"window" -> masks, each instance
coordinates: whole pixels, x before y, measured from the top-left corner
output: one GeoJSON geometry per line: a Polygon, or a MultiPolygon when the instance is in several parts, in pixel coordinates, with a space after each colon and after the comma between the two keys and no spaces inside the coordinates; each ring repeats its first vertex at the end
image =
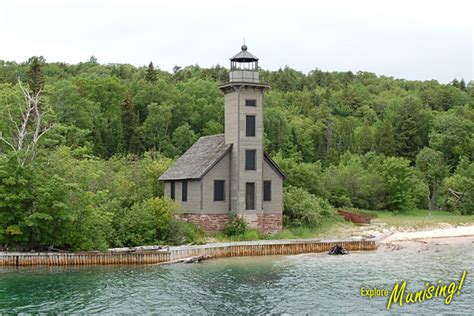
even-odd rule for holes
{"type": "Polygon", "coordinates": [[[246,101],[245,105],[251,107],[256,107],[256,100],[254,99],[246,99],[248,100],[244,100],[246,101]]]}
{"type": "Polygon", "coordinates": [[[175,197],[175,182],[173,181],[171,181],[170,186],[170,195],[171,199],[173,199],[174,201],[175,197]]]}
{"type": "Polygon", "coordinates": [[[263,184],[263,200],[266,201],[271,201],[271,181],[264,181],[263,184]]]}
{"type": "Polygon", "coordinates": [[[225,201],[225,180],[214,180],[214,201],[225,201]]]}
{"type": "Polygon", "coordinates": [[[182,181],[182,201],[185,202],[187,201],[188,187],[188,182],[186,181],[182,181]]]}
{"type": "Polygon", "coordinates": [[[256,130],[255,123],[255,115],[247,115],[246,118],[246,136],[255,136],[256,134],[255,128],[256,130]]]}
{"type": "Polygon", "coordinates": [[[245,202],[246,206],[246,210],[254,210],[255,208],[255,183],[246,183],[246,193],[245,198],[246,196],[245,202]]]}
{"type": "Polygon", "coordinates": [[[246,150],[245,153],[245,170],[256,170],[256,150],[246,150]]]}

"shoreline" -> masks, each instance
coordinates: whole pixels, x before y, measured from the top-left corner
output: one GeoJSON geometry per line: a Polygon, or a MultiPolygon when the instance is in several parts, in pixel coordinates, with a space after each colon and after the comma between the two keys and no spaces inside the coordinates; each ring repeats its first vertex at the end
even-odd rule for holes
{"type": "MultiPolygon", "coordinates": [[[[202,245],[187,245],[168,247],[142,247],[113,249],[103,252],[64,253],[0,252],[0,266],[64,265],[95,265],[118,264],[154,264],[175,261],[179,259],[201,256],[208,258],[277,255],[293,255],[307,253],[320,253],[329,251],[334,245],[341,245],[350,251],[364,251],[397,250],[422,244],[426,250],[433,245],[438,246],[443,244],[474,243],[474,225],[464,226],[446,227],[408,231],[392,230],[371,234],[369,239],[358,234],[342,239],[301,239],[279,240],[259,240],[251,241],[211,243],[202,245]]],[[[370,225],[364,228],[373,229],[370,225]]]]}
{"type": "Polygon", "coordinates": [[[235,257],[280,255],[294,255],[306,253],[317,253],[327,252],[335,246],[340,245],[350,251],[370,251],[377,250],[378,244],[374,239],[370,240],[316,240],[276,240],[218,243],[201,245],[169,247],[168,249],[153,250],[115,251],[78,253],[0,253],[0,266],[36,266],[40,265],[53,266],[96,265],[125,264],[155,264],[176,261],[182,259],[189,259],[194,257],[209,258],[235,257]]]}
{"type": "Polygon", "coordinates": [[[434,250],[436,252],[441,252],[443,247],[444,246],[466,244],[474,244],[474,225],[470,225],[468,226],[459,226],[435,228],[410,231],[403,231],[395,230],[379,239],[379,244],[378,251],[394,251],[409,248],[418,248],[418,251],[434,250]]]}
{"type": "Polygon", "coordinates": [[[427,239],[450,238],[460,238],[474,236],[474,225],[467,226],[460,226],[446,227],[426,229],[411,231],[404,231],[396,230],[391,234],[381,239],[381,243],[412,240],[427,239]]]}

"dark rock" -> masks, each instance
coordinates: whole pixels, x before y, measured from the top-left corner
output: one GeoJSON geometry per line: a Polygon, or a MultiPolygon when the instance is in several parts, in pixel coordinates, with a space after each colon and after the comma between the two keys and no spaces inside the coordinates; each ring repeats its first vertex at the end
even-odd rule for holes
{"type": "Polygon", "coordinates": [[[343,255],[348,254],[348,251],[340,245],[335,245],[337,246],[332,247],[329,252],[328,254],[333,255],[343,255]]]}

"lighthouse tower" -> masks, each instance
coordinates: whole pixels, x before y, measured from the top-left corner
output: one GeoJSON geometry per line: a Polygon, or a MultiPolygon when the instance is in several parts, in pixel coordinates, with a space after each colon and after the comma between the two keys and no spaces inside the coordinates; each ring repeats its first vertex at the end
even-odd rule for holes
{"type": "Polygon", "coordinates": [[[230,59],[229,81],[219,86],[225,96],[225,144],[232,144],[230,155],[230,209],[246,219],[251,226],[258,226],[258,219],[263,213],[263,183],[264,143],[263,109],[264,105],[264,95],[269,86],[259,81],[258,58],[249,52],[246,45],[242,45],[240,52],[230,59]]]}

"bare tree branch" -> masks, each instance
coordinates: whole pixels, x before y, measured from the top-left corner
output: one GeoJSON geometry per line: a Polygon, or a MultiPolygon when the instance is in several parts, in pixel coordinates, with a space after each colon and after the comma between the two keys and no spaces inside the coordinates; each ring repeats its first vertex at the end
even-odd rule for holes
{"type": "Polygon", "coordinates": [[[36,93],[33,94],[24,87],[19,77],[18,79],[18,84],[24,99],[26,107],[24,108],[20,107],[20,119],[19,123],[13,118],[10,111],[8,112],[9,118],[15,129],[15,134],[10,138],[13,140],[7,140],[0,131],[0,140],[9,146],[16,155],[18,162],[23,167],[27,160],[35,158],[38,144],[43,135],[47,133],[52,128],[52,124],[44,125],[43,121],[43,117],[46,112],[42,112],[40,108],[42,90],[40,90],[36,93]]]}

